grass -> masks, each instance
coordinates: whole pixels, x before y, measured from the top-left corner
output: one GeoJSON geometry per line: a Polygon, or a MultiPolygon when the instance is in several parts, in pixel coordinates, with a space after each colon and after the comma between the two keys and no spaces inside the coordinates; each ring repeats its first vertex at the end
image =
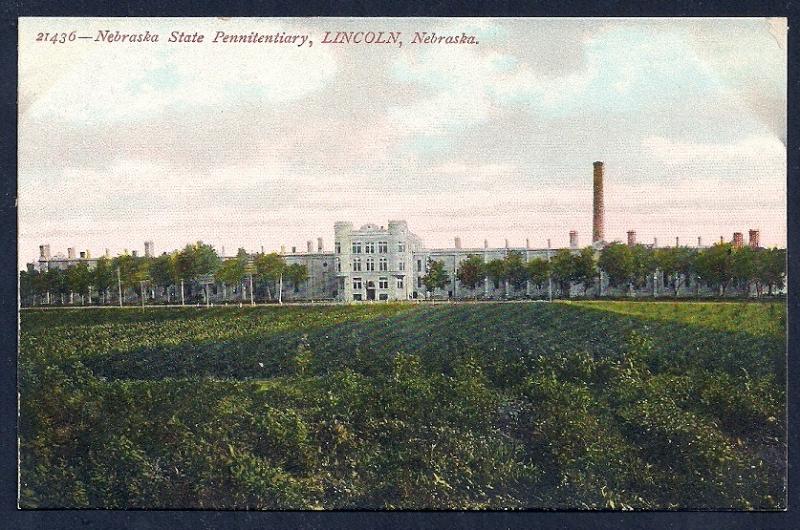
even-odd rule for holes
{"type": "Polygon", "coordinates": [[[421,305],[385,304],[347,306],[116,310],[22,312],[20,337],[22,504],[29,507],[306,508],[517,508],[774,509],[785,506],[785,307],[779,303],[605,302],[421,305]]]}

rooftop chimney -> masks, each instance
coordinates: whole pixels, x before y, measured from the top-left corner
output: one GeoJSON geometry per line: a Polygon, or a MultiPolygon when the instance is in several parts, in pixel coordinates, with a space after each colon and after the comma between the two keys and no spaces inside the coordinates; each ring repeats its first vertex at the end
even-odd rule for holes
{"type": "Polygon", "coordinates": [[[292,246],[291,249],[292,254],[296,253],[296,246],[292,246]]]}
{"type": "Polygon", "coordinates": [[[110,258],[111,257],[110,252],[111,251],[107,248],[105,248],[105,250],[104,254],[106,258],[110,258]]]}
{"type": "Polygon", "coordinates": [[[86,258],[89,259],[91,258],[91,253],[89,249],[88,248],[85,252],[86,258]]]}
{"type": "Polygon", "coordinates": [[[697,246],[698,248],[702,247],[702,237],[700,236],[698,236],[697,241],[697,246]]]}
{"type": "Polygon", "coordinates": [[[676,236],[675,242],[675,246],[676,248],[680,246],[679,236],[676,236]]]}
{"type": "Polygon", "coordinates": [[[627,232],[627,242],[628,246],[632,246],[631,247],[636,245],[636,232],[632,230],[627,232]]]}
{"type": "Polygon", "coordinates": [[[509,242],[507,238],[505,240],[505,248],[509,248],[509,242]]]}
{"type": "Polygon", "coordinates": [[[49,259],[50,259],[51,255],[50,254],[50,246],[49,244],[39,245],[40,254],[40,258],[49,259]]]}
{"type": "Polygon", "coordinates": [[[658,241],[657,237],[654,237],[653,242],[653,247],[656,248],[658,247],[658,241]]]}
{"type": "MultiPolygon", "coordinates": [[[[281,245],[280,248],[280,254],[285,254],[285,245],[281,245]]],[[[263,254],[263,251],[262,252],[263,254]]]]}
{"type": "Polygon", "coordinates": [[[551,247],[551,241],[548,237],[547,242],[547,248],[550,249],[551,247]]]}
{"type": "Polygon", "coordinates": [[[484,248],[488,248],[488,239],[485,239],[484,242],[484,248]]]}
{"type": "Polygon", "coordinates": [[[138,251],[137,250],[133,250],[132,252],[132,256],[135,257],[139,256],[138,255],[138,251]]]}
{"type": "Polygon", "coordinates": [[[322,237],[318,237],[317,240],[317,251],[320,252],[320,253],[324,251],[323,239],[322,237]]]}
{"type": "Polygon", "coordinates": [[[734,248],[742,248],[743,244],[743,234],[740,232],[734,232],[733,235],[733,239],[732,243],[734,248]]]}
{"type": "Polygon", "coordinates": [[[569,245],[571,249],[577,249],[578,247],[578,235],[577,231],[573,230],[569,232],[569,245]]]}
{"type": "Polygon", "coordinates": [[[526,238],[525,241],[525,245],[526,249],[530,249],[530,243],[529,238],[526,238]]]}
{"type": "Polygon", "coordinates": [[[593,243],[604,239],[604,211],[603,188],[604,166],[602,161],[596,161],[593,165],[594,169],[593,176],[593,228],[592,241],[593,243]]]}
{"type": "Polygon", "coordinates": [[[67,249],[68,257],[68,259],[75,259],[76,255],[75,254],[75,248],[73,247],[71,247],[67,249]]]}
{"type": "MultiPolygon", "coordinates": [[[[152,241],[145,241],[144,244],[145,257],[153,257],[154,255],[154,245],[152,241]]],[[[224,255],[224,250],[223,253],[224,255]]]]}
{"type": "Polygon", "coordinates": [[[760,230],[756,229],[749,229],[749,246],[754,250],[760,247],[760,230]]]}
{"type": "Polygon", "coordinates": [[[80,259],[85,259],[86,257],[86,252],[84,251],[82,251],[79,253],[80,259]]]}
{"type": "Polygon", "coordinates": [[[307,243],[307,251],[308,253],[312,253],[313,251],[313,242],[312,240],[308,240],[307,243]]]}
{"type": "Polygon", "coordinates": [[[454,239],[454,245],[456,249],[460,249],[462,248],[461,244],[461,240],[460,237],[456,236],[454,239]]]}

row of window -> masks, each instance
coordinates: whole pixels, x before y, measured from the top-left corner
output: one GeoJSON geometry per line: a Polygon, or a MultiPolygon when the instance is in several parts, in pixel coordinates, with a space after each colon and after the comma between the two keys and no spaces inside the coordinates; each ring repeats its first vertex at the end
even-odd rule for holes
{"type": "MultiPolygon", "coordinates": [[[[378,289],[388,289],[389,282],[387,277],[380,277],[378,283],[378,289]]],[[[363,287],[363,282],[361,278],[353,278],[353,289],[356,291],[360,291],[363,287]]],[[[404,278],[396,278],[396,286],[399,290],[404,288],[404,278]]],[[[368,282],[368,288],[374,288],[374,284],[372,282],[368,282]]]]}
{"type": "MultiPolygon", "coordinates": [[[[354,257],[352,263],[352,271],[358,272],[362,271],[362,262],[360,257],[354,257]]],[[[374,258],[368,257],[365,261],[365,271],[375,271],[375,262],[374,258]]],[[[378,271],[388,271],[388,262],[387,258],[381,257],[378,262],[378,271]]],[[[399,261],[397,270],[401,271],[405,270],[405,261],[399,261]]],[[[341,271],[341,264],[337,262],[337,267],[338,271],[341,271]]]]}
{"type": "MultiPolygon", "coordinates": [[[[364,254],[372,254],[376,253],[376,242],[368,242],[354,241],[352,244],[352,254],[361,254],[363,248],[364,254]]],[[[377,244],[377,253],[388,253],[388,241],[379,241],[377,244]]],[[[403,254],[406,250],[405,242],[398,242],[397,247],[397,251],[403,254]]],[[[335,242],[335,252],[339,255],[341,252],[341,242],[335,242]]]]}

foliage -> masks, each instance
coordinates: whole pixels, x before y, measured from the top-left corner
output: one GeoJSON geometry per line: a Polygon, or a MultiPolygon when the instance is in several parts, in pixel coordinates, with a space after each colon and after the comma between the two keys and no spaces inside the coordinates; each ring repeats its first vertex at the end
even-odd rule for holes
{"type": "Polygon", "coordinates": [[[72,311],[24,311],[21,315],[20,358],[20,502],[23,507],[255,509],[553,509],[779,509],[785,506],[785,307],[776,303],[710,303],[583,302],[546,304],[459,304],[440,306],[389,304],[346,306],[72,311]]]}
{"type": "Polygon", "coordinates": [[[450,281],[448,273],[444,268],[444,264],[442,261],[434,260],[429,260],[426,274],[422,279],[422,280],[427,292],[434,294],[437,289],[443,289],[450,281]]]}
{"type": "Polygon", "coordinates": [[[483,259],[480,255],[470,255],[463,261],[459,265],[457,276],[458,281],[464,286],[471,290],[474,290],[484,281],[485,275],[483,259]]]}
{"type": "Polygon", "coordinates": [[[493,283],[495,289],[499,288],[501,283],[508,279],[507,261],[500,259],[494,259],[485,264],[485,270],[488,277],[493,283]]]}
{"type": "Polygon", "coordinates": [[[538,289],[542,289],[544,285],[548,280],[550,276],[550,265],[548,261],[543,259],[536,258],[529,260],[526,266],[527,273],[530,280],[538,289]]]}

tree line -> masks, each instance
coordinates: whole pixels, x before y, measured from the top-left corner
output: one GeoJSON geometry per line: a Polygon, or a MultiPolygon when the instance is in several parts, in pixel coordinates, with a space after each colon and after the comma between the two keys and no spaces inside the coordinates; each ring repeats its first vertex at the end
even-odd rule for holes
{"type": "Polygon", "coordinates": [[[297,292],[308,276],[307,266],[300,264],[287,264],[284,258],[276,253],[260,253],[252,255],[240,247],[235,258],[223,260],[212,246],[199,241],[178,250],[155,257],[125,254],[112,257],[99,257],[92,269],[83,261],[64,269],[49,266],[48,270],[24,270],[20,272],[20,296],[23,304],[37,305],[92,304],[121,304],[135,296],[139,303],[149,302],[164,303],[210,302],[210,285],[221,286],[223,302],[234,300],[254,302],[256,298],[281,302],[284,281],[297,292]]]}
{"type": "MultiPolygon", "coordinates": [[[[691,286],[694,290],[685,294],[698,294],[702,286],[712,290],[719,296],[724,297],[733,291],[746,296],[753,292],[758,297],[775,294],[785,286],[786,254],[784,249],[753,249],[749,247],[737,248],[729,243],[718,243],[706,249],[683,247],[654,248],[639,244],[630,246],[622,243],[611,243],[597,252],[590,246],[574,252],[566,249],[557,250],[549,259],[536,258],[526,261],[520,251],[511,251],[503,258],[485,262],[482,254],[470,255],[457,267],[456,278],[460,285],[472,291],[476,299],[485,282],[489,282],[495,289],[504,288],[507,295],[527,291],[529,286],[542,291],[547,288],[553,296],[567,297],[572,294],[585,295],[591,287],[596,295],[609,294],[594,286],[604,284],[622,294],[632,295],[648,286],[652,287],[654,296],[667,289],[676,297],[691,286]],[[573,293],[573,287],[581,290],[573,293]]],[[[430,294],[447,287],[452,281],[442,261],[430,260],[423,281],[426,291],[430,294]]]]}

